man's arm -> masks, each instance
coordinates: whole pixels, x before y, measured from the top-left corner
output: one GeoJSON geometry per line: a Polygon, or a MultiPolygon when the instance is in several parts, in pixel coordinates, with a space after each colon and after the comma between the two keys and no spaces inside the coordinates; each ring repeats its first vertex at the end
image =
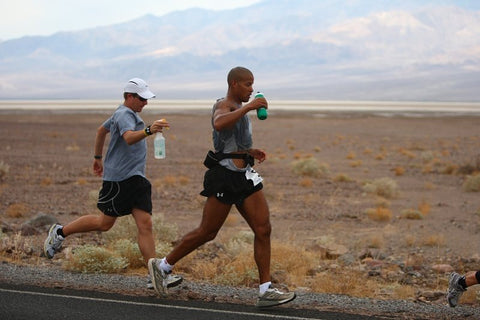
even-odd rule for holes
{"type": "Polygon", "coordinates": [[[261,107],[268,106],[268,102],[265,98],[261,97],[262,98],[255,98],[249,103],[239,108],[236,108],[233,103],[226,99],[218,102],[218,103],[213,115],[213,125],[215,130],[220,131],[229,128],[233,127],[238,120],[247,113],[252,110],[255,110],[261,107]]]}
{"type": "Polygon", "coordinates": [[[102,159],[103,151],[103,147],[105,142],[106,136],[109,132],[102,124],[97,130],[97,131],[94,148],[94,156],[95,156],[93,165],[93,169],[94,173],[98,176],[102,176],[103,172],[103,163],[102,159]]]}

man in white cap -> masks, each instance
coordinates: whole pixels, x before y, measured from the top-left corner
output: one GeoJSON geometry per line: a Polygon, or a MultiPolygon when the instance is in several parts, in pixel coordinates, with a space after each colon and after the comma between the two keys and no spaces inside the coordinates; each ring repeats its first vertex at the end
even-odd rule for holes
{"type": "MultiPolygon", "coordinates": [[[[151,185],[145,176],[147,148],[146,138],[156,132],[162,132],[163,128],[169,127],[168,122],[158,120],[146,127],[139,114],[148,103],[148,99],[155,97],[144,80],[135,77],[127,82],[124,88],[124,102],[115,111],[97,130],[94,150],[93,171],[98,176],[103,177],[103,185],[100,191],[97,206],[103,214],[99,215],[90,214],[81,217],[65,225],[55,224],[50,227],[47,238],[44,243],[44,253],[47,258],[51,259],[61,248],[63,242],[67,236],[77,233],[95,231],[106,232],[112,227],[119,216],[132,215],[138,228],[138,244],[143,257],[146,263],[155,256],[155,245],[152,230],[152,214],[151,185]],[[108,133],[111,137],[104,161],[103,162],[103,147],[108,133]]],[[[169,287],[181,284],[182,278],[178,276],[172,276],[169,280],[169,287]]],[[[150,277],[146,287],[153,288],[150,277]]]]}

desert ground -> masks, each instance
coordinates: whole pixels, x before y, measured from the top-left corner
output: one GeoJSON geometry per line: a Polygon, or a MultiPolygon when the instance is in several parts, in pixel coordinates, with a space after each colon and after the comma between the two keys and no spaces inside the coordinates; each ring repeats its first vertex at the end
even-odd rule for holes
{"type": "MultiPolygon", "coordinates": [[[[261,121],[252,116],[254,140],[254,147],[267,151],[267,161],[254,166],[264,179],[264,191],[270,206],[273,241],[292,244],[302,250],[317,252],[325,262],[322,271],[353,264],[368,265],[362,270],[372,276],[410,284],[421,290],[445,291],[448,273],[453,269],[459,272],[480,269],[480,193],[464,191],[463,185],[467,177],[480,169],[480,133],[478,117],[436,117],[378,116],[366,113],[357,114],[272,112],[267,120],[261,121]],[[309,158],[322,170],[316,172],[293,170],[309,158]],[[378,274],[371,271],[376,261],[383,267],[378,274]],[[395,263],[398,268],[385,271],[385,265],[395,263]],[[378,181],[388,182],[376,189],[371,188],[378,181]],[[349,255],[354,261],[338,259],[349,255]]],[[[95,198],[101,185],[101,179],[92,174],[93,146],[96,130],[110,113],[45,112],[0,113],[0,160],[4,173],[0,181],[0,217],[4,234],[11,235],[21,230],[22,223],[40,213],[52,215],[63,225],[82,214],[95,212],[95,198]]],[[[164,114],[144,111],[141,115],[146,124],[160,118],[167,118],[172,128],[165,132],[168,156],[162,161],[153,158],[153,137],[148,138],[147,176],[152,183],[154,215],[162,214],[168,222],[178,226],[179,236],[199,224],[204,198],[200,196],[205,169],[202,163],[207,151],[212,148],[210,117],[207,112],[164,114]]],[[[218,241],[248,227],[234,209],[218,237],[218,241]]],[[[39,257],[45,235],[42,231],[28,236],[35,239],[31,255],[39,257]]],[[[70,244],[92,241],[87,235],[78,235],[70,244]]],[[[1,259],[11,259],[5,251],[1,259]]]]}

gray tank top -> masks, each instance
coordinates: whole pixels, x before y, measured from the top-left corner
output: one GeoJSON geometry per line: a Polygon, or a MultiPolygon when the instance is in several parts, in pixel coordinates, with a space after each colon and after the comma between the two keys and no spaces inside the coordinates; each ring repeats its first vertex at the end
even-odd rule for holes
{"type": "MultiPolygon", "coordinates": [[[[252,131],[250,119],[247,115],[245,115],[238,120],[232,128],[219,131],[213,129],[212,135],[214,147],[216,152],[229,153],[244,150],[249,150],[252,146],[252,131]]],[[[247,168],[240,168],[236,167],[231,159],[222,159],[219,164],[233,171],[245,171],[247,168]]],[[[224,98],[217,100],[212,109],[212,128],[213,126],[213,114],[217,106],[218,102],[224,99],[224,98]]]]}

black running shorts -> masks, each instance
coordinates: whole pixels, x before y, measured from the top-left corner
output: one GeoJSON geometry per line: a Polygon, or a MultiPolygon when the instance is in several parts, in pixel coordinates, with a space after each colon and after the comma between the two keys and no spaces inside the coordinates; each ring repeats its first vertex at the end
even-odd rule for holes
{"type": "Polygon", "coordinates": [[[261,182],[254,186],[253,181],[247,179],[244,172],[238,172],[229,170],[222,166],[218,165],[208,170],[207,170],[204,176],[204,190],[200,192],[201,195],[206,197],[215,196],[220,201],[227,204],[241,205],[247,197],[263,188],[263,184],[261,182]]]}
{"type": "Polygon", "coordinates": [[[151,214],[152,212],[151,185],[147,179],[141,176],[136,175],[122,181],[103,181],[103,186],[99,193],[99,197],[97,205],[98,209],[106,215],[116,217],[131,214],[133,208],[140,209],[151,214]]]}

